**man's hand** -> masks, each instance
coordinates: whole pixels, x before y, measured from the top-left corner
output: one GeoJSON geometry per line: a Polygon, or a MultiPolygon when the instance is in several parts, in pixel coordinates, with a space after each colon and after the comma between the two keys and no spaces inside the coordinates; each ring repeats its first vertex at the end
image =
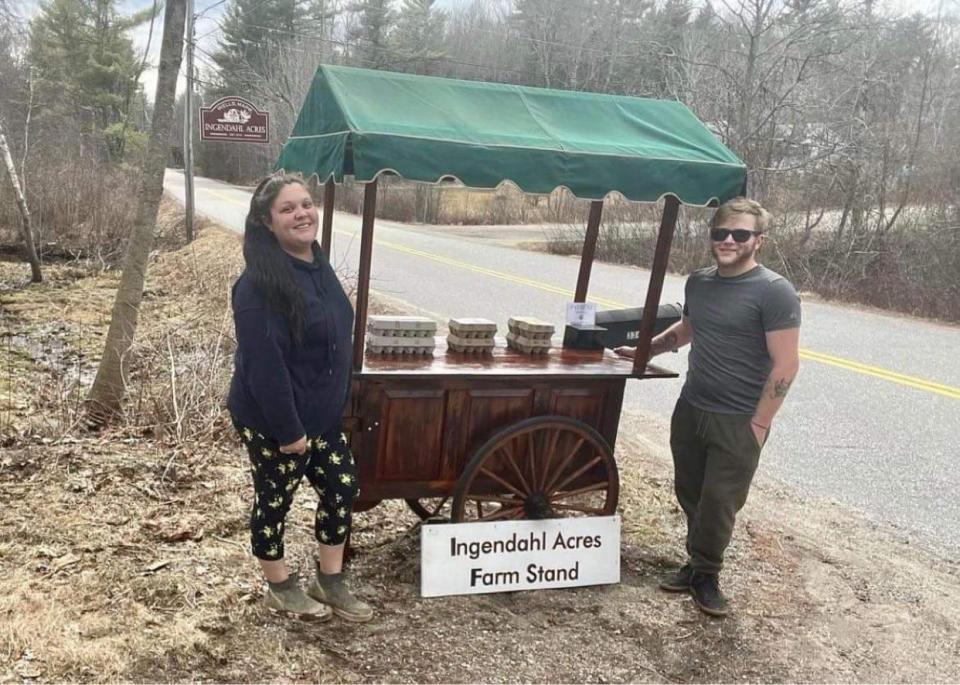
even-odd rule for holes
{"type": "Polygon", "coordinates": [[[619,355],[627,358],[632,359],[635,357],[635,347],[625,346],[621,346],[614,349],[614,352],[619,355]]]}
{"type": "Polygon", "coordinates": [[[286,454],[296,454],[300,455],[304,454],[307,448],[307,441],[305,435],[298,440],[289,444],[280,446],[280,452],[286,454]]]}
{"type": "Polygon", "coordinates": [[[763,447],[768,436],[769,429],[752,420],[750,421],[750,427],[759,446],[763,447]]]}

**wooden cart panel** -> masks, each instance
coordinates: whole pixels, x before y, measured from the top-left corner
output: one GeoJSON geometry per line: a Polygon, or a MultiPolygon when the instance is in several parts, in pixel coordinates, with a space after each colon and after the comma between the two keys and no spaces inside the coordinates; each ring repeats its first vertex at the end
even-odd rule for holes
{"type": "Polygon", "coordinates": [[[362,502],[398,497],[418,498],[436,494],[449,495],[473,453],[496,432],[531,416],[560,415],[575,418],[596,429],[612,447],[615,442],[625,381],[631,371],[630,364],[607,353],[557,350],[542,358],[525,356],[499,347],[494,357],[480,358],[439,352],[434,359],[372,358],[356,378],[352,406],[356,415],[353,447],[358,459],[362,502]]]}

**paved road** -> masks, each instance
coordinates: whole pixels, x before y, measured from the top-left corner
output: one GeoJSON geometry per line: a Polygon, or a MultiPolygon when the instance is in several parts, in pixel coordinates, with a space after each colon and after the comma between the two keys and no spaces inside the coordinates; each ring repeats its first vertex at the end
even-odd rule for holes
{"type": "MultiPolygon", "coordinates": [[[[831,498],[861,510],[873,519],[897,526],[921,544],[953,559],[960,558],[960,470],[955,452],[960,414],[960,328],[806,300],[804,304],[801,374],[777,420],[763,460],[762,471],[816,498],[831,498]]],[[[526,312],[561,324],[577,278],[578,262],[574,259],[524,251],[387,221],[378,221],[373,258],[373,289],[405,300],[435,316],[483,316],[504,325],[509,316],[526,312]]],[[[641,304],[648,273],[641,269],[596,263],[589,292],[601,308],[641,304]]],[[[238,231],[242,229],[250,192],[201,177],[196,184],[197,210],[238,231]]],[[[668,418],[682,381],[630,381],[624,406],[668,418]]],[[[334,222],[333,264],[355,273],[359,250],[359,216],[337,213],[334,222]]],[[[667,276],[662,301],[681,302],[683,277],[667,276]]],[[[657,362],[684,373],[686,353],[659,357],[657,362]]],[[[182,175],[168,170],[166,188],[182,200],[182,175]]]]}

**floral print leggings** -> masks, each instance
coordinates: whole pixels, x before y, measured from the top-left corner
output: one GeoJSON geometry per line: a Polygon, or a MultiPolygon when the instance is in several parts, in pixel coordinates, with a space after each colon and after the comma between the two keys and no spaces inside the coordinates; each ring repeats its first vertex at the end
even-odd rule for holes
{"type": "Polygon", "coordinates": [[[252,550],[257,559],[278,560],[284,557],[283,537],[285,517],[291,506],[294,494],[304,475],[315,489],[320,500],[315,519],[315,537],[321,544],[336,545],[344,542],[351,525],[353,500],[358,490],[356,468],[346,437],[339,427],[315,438],[308,438],[307,450],[301,455],[280,453],[277,442],[234,420],[234,424],[249,455],[255,495],[250,522],[252,550]]]}

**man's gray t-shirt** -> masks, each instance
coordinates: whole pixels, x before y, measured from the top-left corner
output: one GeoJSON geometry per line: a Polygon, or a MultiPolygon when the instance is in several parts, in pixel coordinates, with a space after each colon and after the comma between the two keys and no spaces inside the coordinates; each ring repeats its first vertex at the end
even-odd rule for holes
{"type": "Polygon", "coordinates": [[[765,332],[799,327],[801,322],[800,300],[793,286],[784,278],[760,264],[746,273],[730,278],[720,276],[714,266],[695,271],[686,281],[684,311],[692,330],[692,345],[688,361],[688,372],[681,396],[692,405],[702,410],[721,413],[753,414],[773,364],[767,350],[765,332]]]}

